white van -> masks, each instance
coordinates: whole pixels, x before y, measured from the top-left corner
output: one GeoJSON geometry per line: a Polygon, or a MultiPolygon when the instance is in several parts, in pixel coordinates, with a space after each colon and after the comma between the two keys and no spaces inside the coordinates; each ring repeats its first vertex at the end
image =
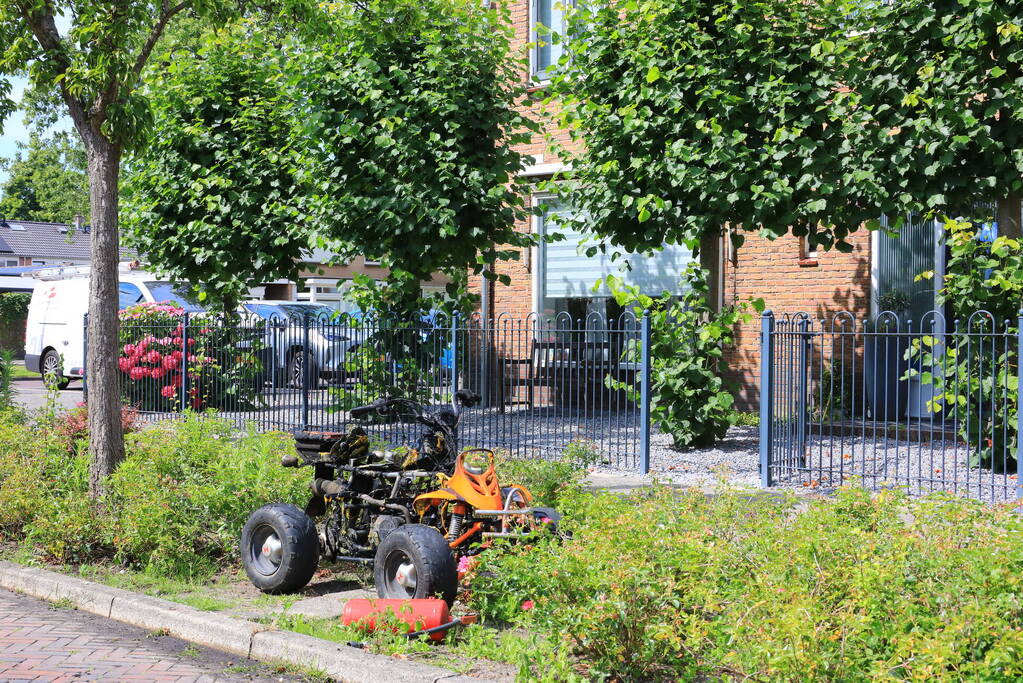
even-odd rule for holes
{"type": "MultiPolygon", "coordinates": [[[[25,367],[30,371],[40,373],[44,378],[52,373],[57,379],[57,386],[64,389],[70,381],[84,376],[84,321],[88,308],[89,286],[89,267],[66,267],[40,270],[34,275],[39,281],[33,292],[28,313],[25,344],[25,367]]],[[[200,307],[191,302],[192,297],[187,286],[159,280],[151,274],[133,270],[126,264],[121,264],[119,275],[119,308],[123,309],[138,303],[175,301],[188,311],[200,311],[200,307]]]]}

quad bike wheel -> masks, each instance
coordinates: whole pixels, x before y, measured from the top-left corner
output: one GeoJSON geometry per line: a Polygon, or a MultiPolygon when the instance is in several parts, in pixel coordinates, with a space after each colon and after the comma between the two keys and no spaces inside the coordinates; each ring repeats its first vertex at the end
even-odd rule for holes
{"type": "Polygon", "coordinates": [[[449,604],[453,603],[457,589],[457,569],[454,556],[446,540],[436,529],[420,524],[405,524],[390,532],[381,542],[376,552],[374,564],[374,577],[379,597],[398,599],[425,598],[439,596],[449,604]]]}
{"type": "Polygon", "coordinates": [[[561,514],[555,509],[550,507],[533,507],[533,513],[534,521],[540,525],[546,525],[550,532],[556,534],[559,532],[559,527],[561,518],[561,514]]]}
{"type": "Polygon", "coordinates": [[[292,504],[274,503],[262,507],[251,514],[242,531],[240,547],[242,563],[251,582],[263,592],[271,594],[292,593],[304,587],[312,577],[317,568],[319,556],[317,531],[311,519],[301,510],[292,504]]]}

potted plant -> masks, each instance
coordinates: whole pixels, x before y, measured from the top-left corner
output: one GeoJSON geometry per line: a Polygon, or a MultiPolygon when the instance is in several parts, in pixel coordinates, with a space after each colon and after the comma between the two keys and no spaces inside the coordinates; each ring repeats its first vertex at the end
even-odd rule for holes
{"type": "Polygon", "coordinates": [[[865,326],[864,353],[864,384],[872,417],[876,419],[896,420],[905,416],[909,388],[906,378],[909,362],[906,358],[910,337],[905,318],[910,309],[911,301],[909,294],[901,290],[894,289],[877,296],[878,315],[865,326]]]}

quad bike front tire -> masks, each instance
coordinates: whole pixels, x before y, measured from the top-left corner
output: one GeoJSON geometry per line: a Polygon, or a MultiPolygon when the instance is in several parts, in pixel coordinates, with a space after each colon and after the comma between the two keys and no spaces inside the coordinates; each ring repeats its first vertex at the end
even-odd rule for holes
{"type": "Polygon", "coordinates": [[[454,556],[444,537],[434,528],[420,524],[405,524],[390,532],[379,545],[374,559],[374,577],[378,596],[382,598],[405,599],[439,597],[452,605],[457,591],[457,568],[454,556]]]}
{"type": "Polygon", "coordinates": [[[240,546],[240,552],[243,566],[251,582],[264,593],[279,594],[297,592],[309,582],[318,566],[319,554],[317,531],[311,518],[293,504],[274,503],[263,506],[251,514],[242,531],[240,546]]]}

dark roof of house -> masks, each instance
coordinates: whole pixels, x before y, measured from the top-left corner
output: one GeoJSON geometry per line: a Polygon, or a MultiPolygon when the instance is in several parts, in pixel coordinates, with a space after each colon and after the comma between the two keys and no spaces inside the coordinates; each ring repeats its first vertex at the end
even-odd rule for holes
{"type": "MultiPolygon", "coordinates": [[[[24,257],[66,259],[90,259],[90,239],[91,233],[88,226],[77,230],[66,224],[16,220],[8,218],[0,222],[0,252],[4,244],[8,245],[10,253],[24,257]]],[[[128,258],[132,256],[132,251],[121,249],[121,258],[128,258]]]]}
{"type": "Polygon", "coordinates": [[[13,249],[2,237],[0,234],[0,253],[4,253],[13,254],[13,249]]]}

